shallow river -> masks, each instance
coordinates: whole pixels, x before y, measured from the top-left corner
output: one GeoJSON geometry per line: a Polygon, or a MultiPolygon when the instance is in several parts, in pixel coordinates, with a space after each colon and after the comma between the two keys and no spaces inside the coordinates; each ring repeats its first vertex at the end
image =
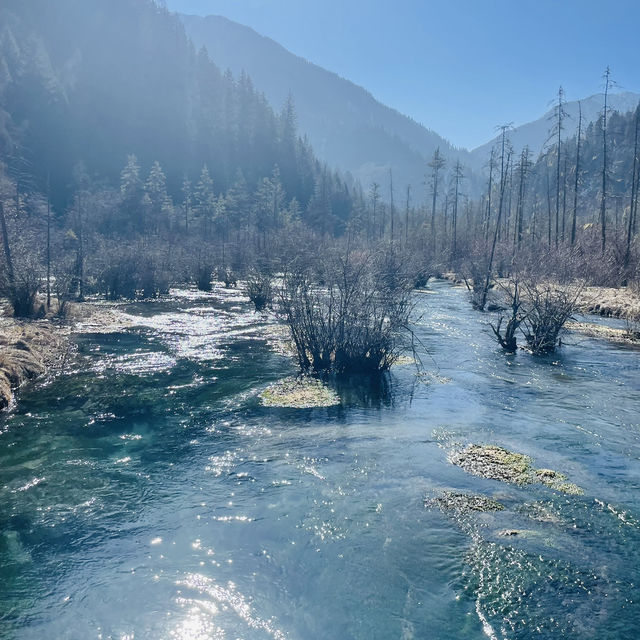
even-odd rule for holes
{"type": "Polygon", "coordinates": [[[126,306],[137,325],[127,332],[80,336],[78,369],[23,390],[17,407],[0,422],[0,639],[273,639],[280,640],[554,638],[637,639],[640,632],[640,353],[573,335],[554,358],[502,355],[490,333],[486,317],[472,311],[465,290],[438,283],[418,296],[416,331],[429,353],[422,358],[427,374],[418,379],[414,366],[397,366],[382,388],[355,381],[340,388],[342,407],[316,409],[262,408],[257,395],[266,385],[294,372],[294,366],[267,341],[269,319],[252,312],[242,296],[220,290],[209,295],[177,290],[169,300],[126,306]],[[532,456],[534,466],[562,470],[585,494],[568,496],[536,484],[520,487],[473,476],[448,461],[449,453],[469,443],[497,444],[532,456]],[[481,493],[503,502],[505,511],[455,516],[424,504],[445,490],[481,493]],[[499,536],[504,529],[522,530],[518,536],[499,536]]]}

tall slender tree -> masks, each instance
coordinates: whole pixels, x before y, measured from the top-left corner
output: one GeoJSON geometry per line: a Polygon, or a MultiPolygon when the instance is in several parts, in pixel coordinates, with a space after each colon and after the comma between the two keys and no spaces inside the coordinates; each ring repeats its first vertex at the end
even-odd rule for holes
{"type": "Polygon", "coordinates": [[[392,169],[390,166],[389,171],[389,178],[390,200],[390,238],[392,243],[394,240],[394,224],[395,216],[394,197],[393,176],[392,169]]]}
{"type": "Polygon", "coordinates": [[[465,177],[464,174],[462,165],[459,160],[455,163],[453,176],[454,182],[454,194],[452,214],[452,258],[455,260],[457,256],[457,234],[458,212],[458,207],[460,184],[461,180],[465,177]]]}
{"type": "Polygon", "coordinates": [[[378,205],[380,198],[380,185],[376,182],[372,182],[369,193],[369,197],[371,204],[372,217],[371,220],[371,234],[374,238],[376,233],[377,215],[378,205]]]}
{"type": "Polygon", "coordinates": [[[601,250],[604,255],[606,248],[606,231],[607,221],[606,217],[607,195],[607,178],[608,174],[607,151],[607,130],[608,108],[608,96],[611,85],[611,73],[608,65],[604,75],[604,105],[601,118],[602,126],[602,178],[600,212],[601,240],[601,250]]]}
{"type": "Polygon", "coordinates": [[[435,229],[436,207],[439,189],[439,184],[440,174],[446,165],[446,160],[442,155],[438,146],[435,151],[431,160],[428,164],[431,170],[429,181],[430,190],[432,198],[431,215],[431,232],[432,250],[435,251],[436,247],[436,233],[435,229]]]}
{"type": "Polygon", "coordinates": [[[555,209],[555,246],[558,247],[560,208],[561,174],[561,167],[562,133],[564,129],[564,120],[567,116],[564,105],[565,105],[564,91],[561,85],[558,90],[556,105],[553,114],[554,123],[552,130],[552,135],[555,139],[556,154],[556,186],[555,209]]]}
{"type": "Polygon", "coordinates": [[[638,177],[638,150],[640,119],[640,103],[635,111],[634,124],[634,140],[631,185],[631,199],[627,224],[626,245],[624,263],[628,267],[630,257],[631,243],[632,236],[637,207],[638,177]]]}
{"type": "Polygon", "coordinates": [[[519,250],[521,246],[523,238],[524,205],[526,192],[526,182],[531,165],[530,158],[530,151],[527,145],[522,150],[518,167],[519,180],[517,201],[516,208],[516,219],[514,235],[514,249],[519,250]]]}
{"type": "Polygon", "coordinates": [[[406,188],[406,196],[405,219],[405,245],[409,244],[408,243],[409,223],[410,206],[411,196],[411,185],[409,184],[406,188]]]}
{"type": "Polygon", "coordinates": [[[580,179],[580,156],[582,136],[582,106],[580,101],[578,101],[578,109],[579,113],[578,126],[576,137],[576,156],[574,182],[574,197],[572,217],[571,236],[571,246],[575,245],[576,235],[577,214],[578,202],[578,198],[580,179]]]}

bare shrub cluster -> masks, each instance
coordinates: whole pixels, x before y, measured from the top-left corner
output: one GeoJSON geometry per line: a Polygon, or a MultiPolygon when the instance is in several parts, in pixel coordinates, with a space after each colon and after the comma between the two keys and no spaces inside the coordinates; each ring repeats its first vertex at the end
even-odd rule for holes
{"type": "Polygon", "coordinates": [[[506,283],[498,284],[511,311],[504,331],[500,330],[506,315],[501,315],[496,326],[490,325],[501,346],[508,352],[515,352],[517,345],[516,335],[519,329],[526,342],[526,348],[534,354],[546,354],[554,352],[561,344],[560,335],[567,321],[574,315],[578,308],[578,301],[583,288],[581,283],[566,285],[549,282],[540,282],[529,276],[526,277],[514,277],[506,283]]]}
{"type": "Polygon", "coordinates": [[[397,358],[403,335],[406,335],[409,315],[412,307],[411,300],[412,278],[395,252],[389,250],[381,253],[361,252],[349,254],[345,257],[334,254],[319,260],[307,261],[298,258],[285,272],[278,294],[279,311],[290,329],[300,365],[304,371],[347,373],[373,373],[387,370],[397,358]]]}
{"type": "Polygon", "coordinates": [[[272,304],[273,298],[273,276],[270,271],[254,269],[252,269],[247,277],[244,286],[245,292],[254,306],[256,311],[262,311],[272,304]]]}

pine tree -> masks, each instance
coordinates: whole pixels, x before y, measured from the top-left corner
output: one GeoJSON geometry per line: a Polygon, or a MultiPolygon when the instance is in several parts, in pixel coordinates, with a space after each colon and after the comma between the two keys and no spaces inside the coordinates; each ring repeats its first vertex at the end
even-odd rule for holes
{"type": "Polygon", "coordinates": [[[215,208],[215,198],[213,181],[210,175],[207,165],[204,165],[201,171],[200,178],[196,186],[195,194],[195,198],[198,215],[202,221],[204,236],[209,237],[211,230],[211,224],[213,219],[215,208]]]}
{"type": "Polygon", "coordinates": [[[166,186],[166,177],[158,161],[155,161],[152,166],[149,175],[145,184],[145,192],[149,199],[150,205],[150,218],[147,223],[153,232],[157,232],[162,224],[162,220],[168,201],[168,196],[166,186]]]}
{"type": "Polygon", "coordinates": [[[145,227],[144,212],[142,205],[142,198],[144,194],[143,186],[140,177],[140,167],[136,156],[132,154],[127,157],[127,162],[121,173],[120,189],[121,199],[121,209],[126,219],[139,231],[144,231],[145,227]]]}

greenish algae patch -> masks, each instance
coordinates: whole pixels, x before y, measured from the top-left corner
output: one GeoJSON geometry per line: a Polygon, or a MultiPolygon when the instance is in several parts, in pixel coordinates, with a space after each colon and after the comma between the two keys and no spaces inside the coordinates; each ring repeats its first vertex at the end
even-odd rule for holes
{"type": "Polygon", "coordinates": [[[550,469],[537,469],[535,473],[537,481],[555,490],[565,493],[575,495],[581,495],[585,492],[581,488],[573,483],[567,481],[567,476],[563,474],[550,469]]]}
{"type": "Polygon", "coordinates": [[[301,377],[297,378],[287,378],[270,386],[260,394],[261,403],[268,407],[301,408],[328,407],[340,404],[339,396],[320,381],[309,377],[301,377]]]}
{"type": "Polygon", "coordinates": [[[429,507],[437,507],[444,511],[451,511],[459,513],[498,511],[504,510],[504,506],[496,500],[485,496],[474,494],[461,493],[450,491],[445,491],[439,496],[425,500],[425,505],[429,507]]]}
{"type": "Polygon", "coordinates": [[[563,474],[550,469],[535,469],[529,456],[507,450],[495,445],[480,445],[472,444],[461,450],[453,452],[450,457],[451,462],[461,467],[468,472],[481,477],[503,481],[519,485],[541,483],[556,491],[574,495],[580,495],[584,493],[582,489],[573,483],[567,481],[567,476],[563,474]]]}
{"type": "Polygon", "coordinates": [[[462,450],[454,452],[450,458],[452,463],[458,465],[468,472],[478,476],[518,484],[526,484],[532,482],[532,472],[531,459],[525,455],[511,452],[501,447],[493,445],[478,445],[472,444],[462,450]]]}

